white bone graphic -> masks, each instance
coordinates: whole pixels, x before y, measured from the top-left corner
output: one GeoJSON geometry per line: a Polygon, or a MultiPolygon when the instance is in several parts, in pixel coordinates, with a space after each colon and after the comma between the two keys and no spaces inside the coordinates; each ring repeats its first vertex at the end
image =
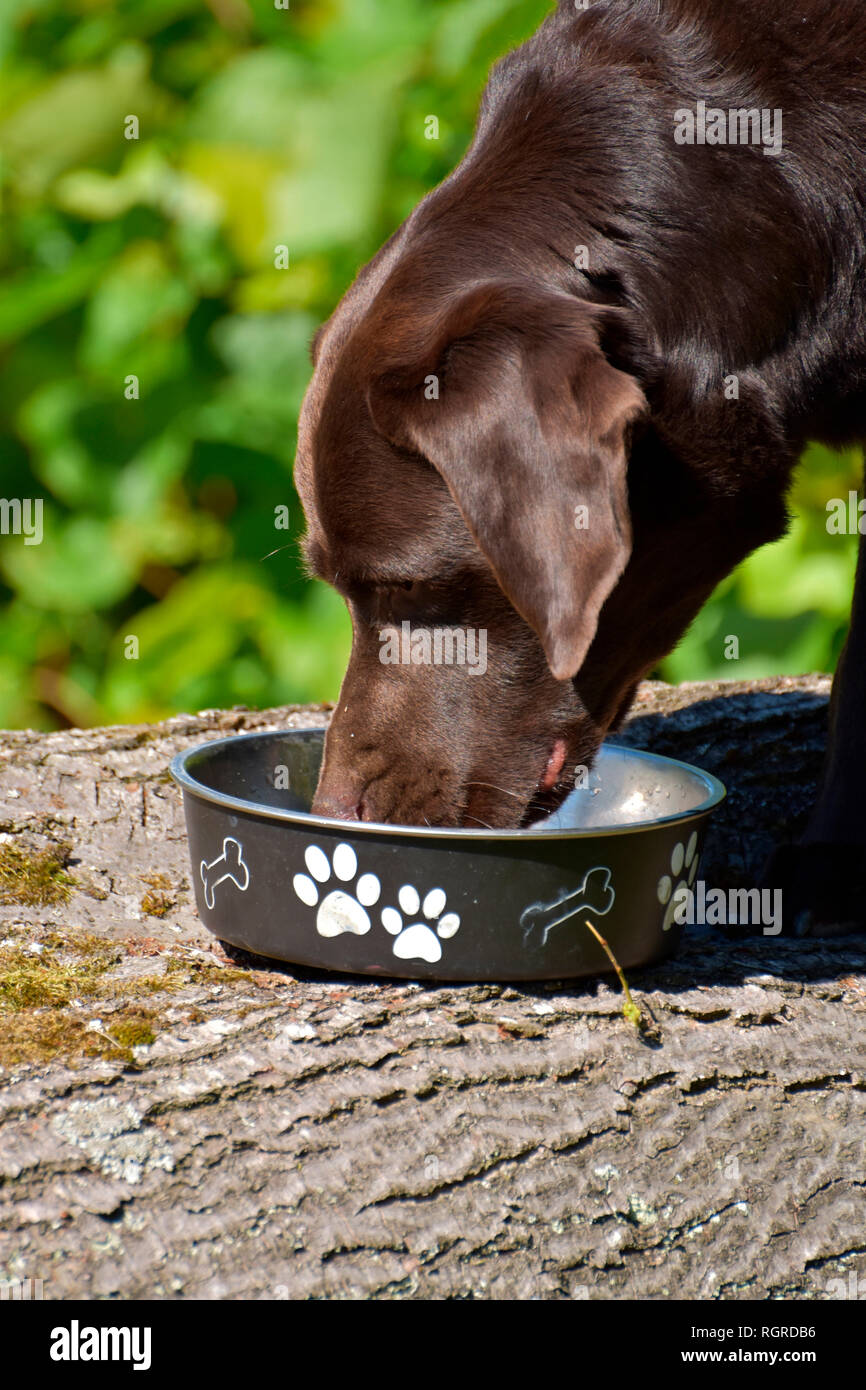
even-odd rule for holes
{"type": "Polygon", "coordinates": [[[231,880],[240,891],[246,891],[249,884],[250,876],[248,867],[243,858],[243,848],[240,842],[232,837],[226,837],[223,842],[223,854],[209,864],[203,859],[200,865],[200,873],[205,892],[205,900],[208,908],[213,910],[215,889],[225,880],[231,880]]]}
{"type": "Polygon", "coordinates": [[[615,900],[615,892],[610,886],[611,871],[608,867],[598,866],[587,871],[579,888],[549,904],[533,904],[527,907],[521,915],[520,924],[523,928],[525,942],[533,931],[541,931],[540,945],[546,945],[548,937],[553,928],[571,919],[581,912],[591,912],[600,917],[609,912],[615,900]]]}

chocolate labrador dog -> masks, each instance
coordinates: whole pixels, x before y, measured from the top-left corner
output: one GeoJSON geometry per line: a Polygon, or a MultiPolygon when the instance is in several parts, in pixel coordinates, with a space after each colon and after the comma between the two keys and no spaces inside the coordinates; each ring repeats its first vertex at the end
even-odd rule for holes
{"type": "MultiPolygon", "coordinates": [[[[364,269],[312,344],[314,369],[300,419],[296,481],[309,526],[304,545],[309,567],[345,596],[353,622],[353,652],[330,730],[314,810],[337,817],[446,826],[517,827],[557,803],[627,711],[639,681],[676,643],[718,582],[754,548],[783,534],[791,474],[806,440],[846,442],[866,439],[866,5],[830,0],[597,0],[587,7],[563,0],[530,41],[496,65],[482,99],[475,137],[462,163],[419,206],[364,269]],[[485,667],[431,656],[436,632],[484,639],[485,667]]],[[[866,926],[866,812],[866,563],[862,539],[851,632],[835,679],[827,769],[803,847],[781,852],[770,875],[801,933],[866,926]]]]}

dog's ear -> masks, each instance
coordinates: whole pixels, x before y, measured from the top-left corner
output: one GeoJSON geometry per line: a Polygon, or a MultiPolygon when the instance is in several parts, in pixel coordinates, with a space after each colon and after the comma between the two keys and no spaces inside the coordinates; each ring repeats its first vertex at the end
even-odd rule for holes
{"type": "Polygon", "coordinates": [[[578,673],[594,635],[600,609],[622,573],[630,553],[631,535],[627,493],[627,433],[629,424],[647,405],[635,380],[609,364],[599,346],[600,310],[562,294],[510,282],[486,282],[470,290],[435,322],[416,320],[379,370],[367,393],[374,424],[390,442],[424,455],[442,476],[474,539],[511,603],[538,635],[554,677],[565,680],[578,673]]]}

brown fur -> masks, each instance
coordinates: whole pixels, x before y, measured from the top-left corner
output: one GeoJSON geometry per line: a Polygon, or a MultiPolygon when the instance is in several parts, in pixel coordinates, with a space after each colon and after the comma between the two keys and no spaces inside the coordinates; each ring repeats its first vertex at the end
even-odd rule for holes
{"type": "MultiPolygon", "coordinates": [[[[472,146],[454,173],[421,204],[360,275],[314,343],[315,372],[301,414],[296,481],[308,521],[306,548],[311,568],[343,592],[354,622],[352,656],[328,739],[315,809],[334,815],[423,824],[513,826],[553,804],[625,713],[639,679],[673,647],[717,583],[755,547],[784,533],[791,471],[808,437],[835,442],[866,437],[866,154],[866,9],[834,0],[730,0],[601,0],[580,12],[568,0],[490,76],[472,146]],[[488,671],[479,677],[460,667],[382,665],[380,630],[408,618],[412,626],[482,628],[488,633],[488,671]],[[782,109],[785,144],[778,159],[756,147],[679,145],[673,139],[675,110],[708,106],[782,109]],[[727,375],[739,380],[739,400],[725,398],[727,375]],[[588,248],[588,271],[574,266],[577,246],[588,248]],[[588,528],[574,526],[579,507],[588,508],[588,528]]],[[[852,632],[834,699],[836,755],[809,832],[815,861],[850,862],[850,845],[866,846],[859,788],[866,773],[866,637],[866,567],[861,564],[852,632]]],[[[795,892],[800,930],[816,929],[816,915],[863,924],[843,871],[836,901],[815,903],[801,882],[795,892]]]]}

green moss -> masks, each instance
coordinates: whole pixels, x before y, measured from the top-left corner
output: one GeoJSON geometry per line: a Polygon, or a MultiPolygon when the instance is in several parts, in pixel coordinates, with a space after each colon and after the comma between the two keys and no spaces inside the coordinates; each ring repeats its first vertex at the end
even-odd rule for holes
{"type": "Polygon", "coordinates": [[[19,904],[37,906],[66,903],[76,882],[65,870],[70,848],[66,843],[29,854],[14,844],[0,845],[0,905],[19,904]]]}
{"type": "Polygon", "coordinates": [[[141,907],[144,912],[158,918],[163,918],[177,906],[177,897],[170,878],[166,875],[161,873],[142,877],[142,881],[150,886],[141,900],[141,907]]]}
{"type": "Polygon", "coordinates": [[[176,906],[175,899],[164,893],[148,891],[141,900],[141,907],[144,912],[158,918],[163,918],[176,906]]]}
{"type": "Polygon", "coordinates": [[[117,948],[99,938],[83,933],[81,939],[71,942],[55,933],[38,943],[42,948],[38,953],[17,944],[7,946],[0,954],[0,1012],[28,1008],[46,1008],[62,1006],[74,998],[94,995],[106,971],[118,961],[120,954],[117,948]],[[71,949],[74,953],[71,960],[66,953],[71,949]]]}
{"type": "Polygon", "coordinates": [[[54,1007],[67,1003],[75,994],[75,979],[70,971],[54,968],[36,957],[19,950],[5,955],[0,970],[0,1008],[16,1010],[31,1008],[54,1007]]]}
{"type": "Polygon", "coordinates": [[[92,933],[63,934],[52,930],[39,941],[40,951],[29,950],[20,939],[5,943],[0,952],[0,1065],[7,1066],[22,1062],[43,1062],[58,1057],[100,1056],[130,1061],[135,1045],[153,1042],[155,1011],[130,998],[166,989],[166,980],[160,976],[118,980],[110,972],[124,956],[121,947],[92,933]],[[113,1007],[99,1033],[87,1027],[90,1017],[105,1003],[113,1007]],[[90,1009],[73,1008],[73,1000],[89,1005],[90,1009]]]}
{"type": "MultiPolygon", "coordinates": [[[[187,986],[256,984],[254,972],[220,965],[213,961],[162,955],[152,975],[119,975],[116,969],[127,953],[123,945],[88,932],[53,930],[43,933],[34,944],[19,931],[0,944],[0,1066],[98,1057],[132,1063],[136,1046],[152,1044],[159,1031],[159,1008],[154,996],[170,996],[187,986]]],[[[205,1016],[191,1004],[188,1018],[200,1020],[205,1016]]]]}
{"type": "Polygon", "coordinates": [[[122,1016],[113,1015],[107,1026],[106,1031],[123,1049],[130,1049],[142,1045],[151,1045],[155,1040],[156,1035],[152,1026],[156,1018],[155,1012],[139,1006],[133,1006],[122,1016]]]}
{"type": "Polygon", "coordinates": [[[194,960],[178,962],[179,966],[187,971],[187,978],[190,983],[197,984],[218,984],[243,983],[256,984],[256,977],[251,971],[230,967],[225,967],[213,962],[194,960]]]}
{"type": "Polygon", "coordinates": [[[46,949],[70,957],[75,961],[88,964],[90,970],[98,972],[106,969],[122,960],[125,952],[121,944],[94,933],[71,928],[66,931],[56,930],[49,930],[40,936],[40,942],[46,949]]]}
{"type": "Polygon", "coordinates": [[[129,1063],[133,1061],[133,1047],[154,1042],[155,1013],[138,1005],[130,1005],[112,1014],[98,1033],[87,1027],[89,1020],[62,1008],[26,1010],[3,1018],[3,1027],[0,1036],[0,1065],[6,1067],[22,1063],[45,1063],[61,1057],[65,1060],[87,1057],[97,1057],[129,1063]]]}

